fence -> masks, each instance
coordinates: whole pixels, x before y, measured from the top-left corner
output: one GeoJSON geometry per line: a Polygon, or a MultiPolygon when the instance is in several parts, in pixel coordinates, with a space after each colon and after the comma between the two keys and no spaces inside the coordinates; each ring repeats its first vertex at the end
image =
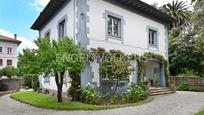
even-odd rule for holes
{"type": "Polygon", "coordinates": [[[194,86],[199,87],[197,88],[201,91],[204,91],[204,78],[200,77],[172,77],[172,79],[177,87],[178,85],[183,84],[188,84],[190,86],[194,86]]]}
{"type": "Polygon", "coordinates": [[[0,79],[0,91],[19,91],[20,89],[20,79],[0,79]]]}

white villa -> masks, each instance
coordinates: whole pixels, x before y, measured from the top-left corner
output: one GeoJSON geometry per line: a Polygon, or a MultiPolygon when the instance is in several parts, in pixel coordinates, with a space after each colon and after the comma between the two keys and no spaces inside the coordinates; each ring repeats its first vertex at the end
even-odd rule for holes
{"type": "MultiPolygon", "coordinates": [[[[41,13],[31,28],[39,31],[39,37],[49,36],[52,39],[58,40],[61,37],[67,36],[73,38],[77,42],[84,48],[88,50],[92,48],[96,48],[101,47],[105,48],[106,50],[117,49],[127,54],[135,53],[141,56],[146,52],[150,52],[161,55],[168,59],[168,31],[171,25],[175,20],[167,14],[162,12],[151,6],[139,0],[51,0],[46,7],[41,13]]],[[[99,74],[99,64],[96,62],[88,62],[85,69],[81,74],[81,86],[85,88],[88,83],[94,84],[98,88],[105,91],[107,87],[103,84],[99,74]]],[[[165,87],[166,85],[164,66],[157,62],[151,61],[153,62],[146,62],[145,67],[145,71],[143,74],[145,80],[158,80],[158,87],[165,87]]],[[[57,89],[54,77],[46,77],[40,76],[40,85],[43,90],[48,90],[54,93],[57,89]]],[[[70,82],[69,76],[65,81],[63,88],[63,92],[66,93],[70,86],[69,80],[70,82]]],[[[132,76],[131,74],[129,81],[132,82],[138,82],[138,77],[135,72],[132,76]]],[[[137,63],[133,61],[132,65],[137,68],[137,63]]]]}

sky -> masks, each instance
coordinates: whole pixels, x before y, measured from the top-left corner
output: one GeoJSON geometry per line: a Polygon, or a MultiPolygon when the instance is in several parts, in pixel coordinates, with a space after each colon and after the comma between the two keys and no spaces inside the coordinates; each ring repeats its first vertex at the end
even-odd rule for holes
{"type": "MultiPolygon", "coordinates": [[[[18,51],[21,53],[22,53],[22,49],[29,48],[36,48],[35,43],[34,45],[33,40],[38,38],[38,32],[30,29],[30,28],[39,15],[40,13],[47,4],[50,1],[48,0],[0,0],[0,35],[4,35],[9,37],[13,37],[14,34],[17,34],[18,38],[17,39],[22,41],[22,43],[19,47],[18,51]]],[[[141,0],[149,4],[158,3],[158,6],[162,6],[162,5],[172,1],[173,0],[141,0]]],[[[189,4],[190,2],[190,0],[185,0],[183,1],[188,1],[189,4]]]]}

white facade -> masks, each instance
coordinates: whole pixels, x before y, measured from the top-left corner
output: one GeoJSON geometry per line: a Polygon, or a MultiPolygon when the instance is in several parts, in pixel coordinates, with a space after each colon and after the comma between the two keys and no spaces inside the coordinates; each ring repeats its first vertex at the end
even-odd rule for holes
{"type": "Polygon", "coordinates": [[[167,58],[168,58],[168,45],[167,26],[161,23],[155,21],[146,17],[140,15],[127,10],[114,5],[114,4],[109,3],[102,0],[90,0],[88,1],[89,9],[88,15],[90,22],[89,20],[88,27],[90,30],[88,37],[90,40],[89,48],[92,48],[103,47],[109,50],[112,49],[118,49],[126,53],[136,53],[140,55],[141,55],[145,52],[151,52],[160,54],[167,58]],[[122,16],[125,22],[123,32],[124,34],[123,43],[119,40],[110,39],[106,40],[105,25],[105,20],[103,16],[106,10],[122,16]],[[148,29],[147,31],[148,26],[159,29],[158,30],[158,48],[152,48],[148,46],[148,29]]]}
{"type": "MultiPolygon", "coordinates": [[[[85,43],[85,48],[89,49],[94,48],[102,47],[107,50],[116,49],[120,50],[125,53],[130,54],[134,53],[141,56],[146,52],[150,52],[162,55],[168,60],[168,28],[167,24],[166,24],[161,21],[156,21],[153,19],[148,17],[141,14],[136,13],[110,3],[103,0],[85,0],[81,1],[77,0],[71,0],[63,6],[56,14],[56,15],[49,20],[39,31],[40,37],[44,37],[48,31],[50,34],[50,38],[57,40],[59,35],[58,34],[58,25],[61,20],[64,19],[66,20],[66,26],[65,32],[66,36],[73,38],[80,43],[83,44],[85,43]],[[105,17],[107,12],[121,17],[121,39],[114,39],[107,37],[107,17],[105,17]],[[149,29],[153,28],[157,33],[157,43],[156,47],[152,47],[149,43],[149,29]]],[[[95,62],[85,64],[87,65],[81,77],[81,83],[82,87],[86,86],[88,82],[93,83],[98,87],[100,87],[99,65],[95,62]]],[[[56,85],[54,79],[55,78],[51,78],[49,84],[43,82],[44,78],[42,76],[40,79],[42,88],[47,89],[56,90],[56,85]]],[[[154,65],[149,64],[146,71],[150,77],[153,70],[154,65]]],[[[135,82],[137,81],[137,76],[135,72],[130,78],[130,81],[135,82]]],[[[63,92],[67,92],[70,85],[69,83],[63,88],[63,92]]],[[[137,67],[137,63],[133,61],[132,65],[137,67]]]]}
{"type": "Polygon", "coordinates": [[[54,40],[58,40],[58,25],[61,20],[64,19],[66,20],[66,33],[65,31],[66,36],[73,38],[74,38],[74,30],[75,26],[74,19],[74,14],[75,16],[74,9],[74,1],[72,0],[61,9],[60,10],[56,15],[55,13],[55,16],[48,21],[43,28],[41,28],[40,32],[39,30],[40,36],[41,37],[47,36],[45,35],[47,34],[45,33],[50,32],[50,38],[52,38],[54,40]]]}

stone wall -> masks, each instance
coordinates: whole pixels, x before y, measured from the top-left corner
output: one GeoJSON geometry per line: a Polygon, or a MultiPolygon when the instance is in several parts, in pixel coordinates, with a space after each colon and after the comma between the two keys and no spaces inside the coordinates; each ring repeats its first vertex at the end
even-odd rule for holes
{"type": "Polygon", "coordinates": [[[176,86],[178,86],[182,84],[188,84],[190,86],[196,86],[200,91],[204,91],[204,78],[202,77],[172,77],[172,79],[174,82],[176,86]]]}
{"type": "Polygon", "coordinates": [[[0,79],[0,91],[20,91],[20,80],[18,79],[0,79]]]}

